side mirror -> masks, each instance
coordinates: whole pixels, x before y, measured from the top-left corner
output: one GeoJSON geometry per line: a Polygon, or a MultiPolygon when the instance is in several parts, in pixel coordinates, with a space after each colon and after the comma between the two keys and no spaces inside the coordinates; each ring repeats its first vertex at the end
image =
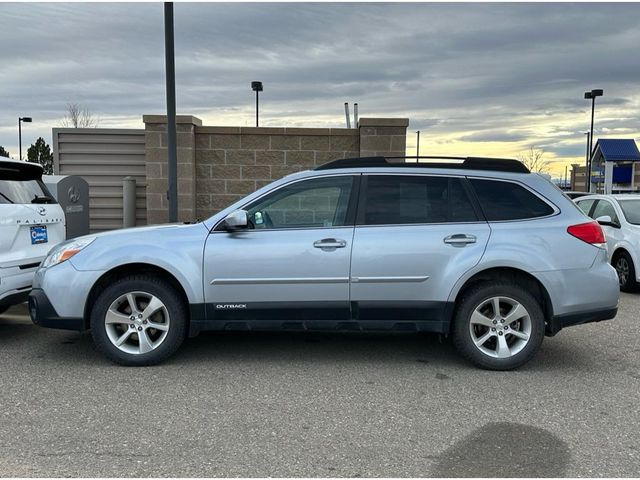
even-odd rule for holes
{"type": "Polygon", "coordinates": [[[248,215],[247,211],[243,210],[236,210],[225,217],[223,224],[223,228],[228,231],[232,231],[244,229],[248,227],[249,222],[248,215]]]}
{"type": "Polygon", "coordinates": [[[596,217],[596,221],[601,225],[604,226],[608,226],[616,228],[620,228],[620,224],[616,221],[613,221],[611,217],[608,215],[604,215],[597,218],[596,217]]]}

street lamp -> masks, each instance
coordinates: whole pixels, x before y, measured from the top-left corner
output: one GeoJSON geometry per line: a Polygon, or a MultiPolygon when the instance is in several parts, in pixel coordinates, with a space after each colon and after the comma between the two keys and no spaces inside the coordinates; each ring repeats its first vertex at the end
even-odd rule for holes
{"type": "Polygon", "coordinates": [[[590,193],[591,189],[591,171],[592,169],[591,158],[593,151],[593,135],[594,121],[595,101],[596,97],[603,96],[603,89],[594,89],[584,93],[584,99],[592,99],[591,120],[591,125],[589,139],[589,155],[587,172],[588,190],[590,193]]]}
{"type": "Polygon", "coordinates": [[[252,90],[256,92],[256,127],[258,127],[259,121],[259,92],[263,91],[263,86],[262,82],[258,81],[253,81],[252,80],[251,85],[252,90]]]}
{"type": "Polygon", "coordinates": [[[420,139],[420,131],[416,131],[417,136],[416,151],[416,157],[419,157],[419,151],[420,143],[419,145],[420,139]]]}
{"type": "Polygon", "coordinates": [[[31,123],[33,118],[29,117],[19,117],[18,121],[19,131],[19,160],[22,160],[21,139],[21,123],[23,122],[27,123],[31,123]]]}

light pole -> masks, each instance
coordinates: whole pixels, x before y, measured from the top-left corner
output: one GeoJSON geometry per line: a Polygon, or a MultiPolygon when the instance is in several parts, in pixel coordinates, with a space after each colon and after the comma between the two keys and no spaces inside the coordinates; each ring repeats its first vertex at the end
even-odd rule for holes
{"type": "Polygon", "coordinates": [[[592,99],[591,118],[591,125],[589,139],[588,165],[587,168],[587,182],[588,192],[591,192],[591,170],[592,172],[591,156],[593,152],[593,135],[594,123],[595,101],[596,97],[603,96],[603,89],[594,89],[584,93],[584,99],[592,99]]]}
{"type": "Polygon", "coordinates": [[[253,81],[252,80],[251,85],[252,90],[256,92],[256,127],[260,126],[259,125],[259,92],[263,91],[263,86],[262,82],[258,81],[253,81]]]}
{"type": "Polygon", "coordinates": [[[19,133],[19,160],[22,160],[21,139],[21,123],[23,122],[27,123],[31,123],[33,118],[29,117],[19,117],[18,121],[19,133]]]}
{"type": "Polygon", "coordinates": [[[420,131],[416,131],[417,136],[416,151],[416,157],[419,157],[419,151],[420,143],[419,145],[420,139],[420,131]]]}
{"type": "Polygon", "coordinates": [[[177,164],[176,102],[175,89],[175,71],[173,2],[164,2],[164,25],[165,47],[165,73],[167,109],[167,142],[168,164],[168,186],[167,197],[169,205],[168,217],[171,224],[178,221],[177,164]]]}

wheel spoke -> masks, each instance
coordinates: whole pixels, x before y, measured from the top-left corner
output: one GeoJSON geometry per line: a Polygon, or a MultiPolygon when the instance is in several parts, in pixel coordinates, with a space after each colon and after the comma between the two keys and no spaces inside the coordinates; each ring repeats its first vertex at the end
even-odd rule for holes
{"type": "Polygon", "coordinates": [[[138,313],[138,310],[133,293],[128,293],[127,296],[127,300],[129,305],[131,309],[131,313],[133,314],[138,313]]]}
{"type": "Polygon", "coordinates": [[[496,353],[499,358],[505,358],[510,356],[510,349],[507,343],[506,339],[504,335],[500,335],[498,336],[497,337],[497,342],[496,353]]]}
{"type": "Polygon", "coordinates": [[[521,331],[515,330],[510,330],[508,333],[520,339],[525,340],[525,341],[529,339],[529,335],[526,333],[521,331]]]}
{"type": "Polygon", "coordinates": [[[139,350],[141,354],[147,353],[153,349],[153,347],[149,338],[145,330],[141,330],[143,331],[138,331],[139,345],[139,350]]]}
{"type": "Polygon", "coordinates": [[[499,316],[500,314],[500,300],[497,296],[492,299],[492,303],[494,312],[494,318],[499,316]]]}
{"type": "Polygon", "coordinates": [[[157,297],[153,296],[150,300],[147,306],[142,313],[142,320],[146,320],[159,310],[165,306],[157,297]]]}
{"type": "Polygon", "coordinates": [[[479,347],[483,345],[487,340],[493,336],[494,336],[494,333],[489,330],[485,334],[478,338],[474,339],[474,341],[475,345],[479,347]]]}
{"type": "Polygon", "coordinates": [[[167,324],[163,323],[149,322],[148,321],[147,328],[152,328],[161,331],[168,331],[169,328],[167,324]]]}
{"type": "Polygon", "coordinates": [[[117,346],[121,346],[129,337],[133,331],[132,329],[127,329],[121,336],[117,338],[116,343],[117,346]]]}
{"type": "Polygon", "coordinates": [[[471,323],[473,324],[477,324],[489,327],[493,327],[494,326],[493,321],[493,319],[488,318],[477,310],[475,310],[472,315],[471,318],[471,323]]]}
{"type": "Polygon", "coordinates": [[[109,309],[105,317],[105,323],[110,324],[127,324],[127,327],[131,322],[129,316],[123,314],[112,309],[109,309]]]}
{"type": "Polygon", "coordinates": [[[506,324],[510,324],[519,319],[529,314],[527,311],[520,303],[516,304],[504,318],[506,324]]]}

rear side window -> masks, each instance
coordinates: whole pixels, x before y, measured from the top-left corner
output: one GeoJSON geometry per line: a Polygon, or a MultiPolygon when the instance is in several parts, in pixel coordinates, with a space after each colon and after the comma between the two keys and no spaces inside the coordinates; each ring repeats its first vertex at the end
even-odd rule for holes
{"type": "Polygon", "coordinates": [[[28,204],[33,203],[56,203],[42,182],[38,180],[10,180],[0,179],[0,203],[28,204]]]}
{"type": "Polygon", "coordinates": [[[459,222],[469,222],[476,221],[477,217],[460,179],[444,177],[389,175],[369,175],[367,179],[367,183],[365,204],[360,223],[368,225],[387,225],[459,222]]]}
{"type": "Polygon", "coordinates": [[[479,199],[482,208],[488,221],[496,221],[513,220],[535,218],[550,215],[554,212],[552,207],[525,188],[515,183],[495,180],[469,179],[479,199]]]}

